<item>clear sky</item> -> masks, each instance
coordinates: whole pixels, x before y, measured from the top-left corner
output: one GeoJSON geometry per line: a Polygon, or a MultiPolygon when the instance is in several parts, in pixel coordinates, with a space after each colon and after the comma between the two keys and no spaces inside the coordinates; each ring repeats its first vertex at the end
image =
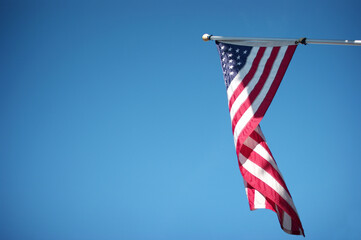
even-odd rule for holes
{"type": "MultiPolygon", "coordinates": [[[[214,42],[203,42],[200,37],[205,33],[227,36],[333,39],[361,39],[361,1],[91,1],[2,1],[0,8],[0,239],[19,240],[110,239],[294,239],[303,237],[288,235],[281,230],[275,213],[268,210],[250,211],[236,157],[220,61],[214,42]]],[[[359,239],[361,222],[361,148],[359,139],[361,134],[361,47],[308,45],[298,47],[275,98],[261,124],[269,145],[289,188],[303,224],[307,239],[359,239]]]]}

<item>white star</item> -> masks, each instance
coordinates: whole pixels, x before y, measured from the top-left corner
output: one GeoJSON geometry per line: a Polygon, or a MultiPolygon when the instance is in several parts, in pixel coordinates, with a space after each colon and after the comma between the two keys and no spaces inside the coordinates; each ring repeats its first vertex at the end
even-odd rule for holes
{"type": "Polygon", "coordinates": [[[226,52],[222,52],[222,57],[225,53],[226,52]]]}
{"type": "Polygon", "coordinates": [[[241,65],[241,62],[237,62],[237,65],[241,65]]]}
{"type": "Polygon", "coordinates": [[[232,47],[231,47],[227,50],[230,51],[232,50],[232,47]]]}
{"type": "Polygon", "coordinates": [[[228,54],[228,57],[232,57],[234,55],[232,54],[228,54]]]}
{"type": "Polygon", "coordinates": [[[233,69],[234,66],[230,65],[229,68],[229,69],[233,69]]]}
{"type": "Polygon", "coordinates": [[[234,75],[234,72],[230,72],[229,75],[234,75]]]}
{"type": "Polygon", "coordinates": [[[247,54],[247,50],[246,49],[243,53],[243,54],[247,54]]]}
{"type": "Polygon", "coordinates": [[[238,54],[237,59],[240,59],[240,56],[238,54]]]}
{"type": "Polygon", "coordinates": [[[228,61],[231,63],[234,61],[232,59],[228,61]]]}
{"type": "Polygon", "coordinates": [[[237,54],[240,50],[238,49],[236,49],[237,54]]]}
{"type": "Polygon", "coordinates": [[[222,60],[223,61],[227,60],[226,59],[225,56],[222,60]]]}
{"type": "Polygon", "coordinates": [[[222,51],[225,47],[226,46],[221,46],[222,51]]]}

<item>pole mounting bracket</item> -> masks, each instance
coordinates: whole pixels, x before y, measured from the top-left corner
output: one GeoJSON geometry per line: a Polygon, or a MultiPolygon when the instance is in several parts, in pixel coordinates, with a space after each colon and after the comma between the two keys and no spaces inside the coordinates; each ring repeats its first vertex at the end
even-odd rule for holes
{"type": "Polygon", "coordinates": [[[306,40],[308,39],[304,37],[299,39],[294,43],[299,44],[307,45],[306,40]]]}

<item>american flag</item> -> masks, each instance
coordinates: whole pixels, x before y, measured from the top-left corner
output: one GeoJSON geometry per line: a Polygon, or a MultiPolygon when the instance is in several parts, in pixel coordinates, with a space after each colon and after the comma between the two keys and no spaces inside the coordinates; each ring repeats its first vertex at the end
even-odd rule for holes
{"type": "Polygon", "coordinates": [[[272,210],[277,214],[281,227],[286,233],[298,235],[304,235],[303,228],[291,196],[275,161],[267,144],[259,124],[268,108],[279,86],[289,64],[296,48],[295,43],[282,43],[276,42],[277,47],[272,42],[262,46],[253,43],[247,46],[232,42],[225,42],[215,41],[220,55],[222,67],[227,93],[235,145],[240,170],[243,176],[248,199],[251,210],[260,209],[268,209],[272,210]]]}

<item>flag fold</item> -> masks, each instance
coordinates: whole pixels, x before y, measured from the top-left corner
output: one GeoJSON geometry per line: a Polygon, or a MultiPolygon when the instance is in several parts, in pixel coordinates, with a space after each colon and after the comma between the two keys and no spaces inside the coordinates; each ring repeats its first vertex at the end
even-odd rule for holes
{"type": "Polygon", "coordinates": [[[269,43],[264,46],[252,43],[246,46],[242,43],[234,43],[215,41],[220,55],[223,73],[227,92],[229,112],[230,113],[235,146],[238,159],[239,167],[245,183],[246,192],[251,210],[260,209],[269,209],[273,211],[277,214],[281,227],[286,233],[298,235],[305,235],[296,209],[289,191],[274,159],[259,125],[275,95],[295,51],[297,46],[292,43],[269,43]]]}

